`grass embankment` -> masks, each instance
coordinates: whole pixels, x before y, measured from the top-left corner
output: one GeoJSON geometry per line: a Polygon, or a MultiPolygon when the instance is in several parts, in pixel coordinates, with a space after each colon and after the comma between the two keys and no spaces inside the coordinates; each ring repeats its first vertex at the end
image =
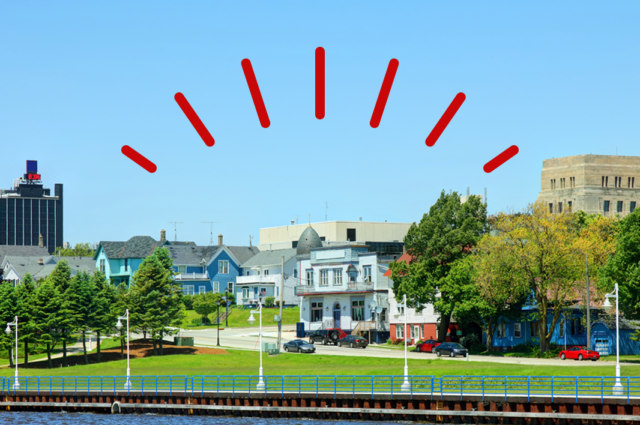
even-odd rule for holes
{"type": "MultiPolygon", "coordinates": [[[[402,375],[404,363],[403,359],[377,358],[367,357],[364,349],[363,357],[292,354],[282,354],[278,356],[263,355],[265,375],[402,375]]],[[[131,360],[132,375],[228,375],[256,375],[259,367],[259,357],[257,352],[227,350],[229,354],[221,355],[170,355],[139,358],[131,360]]],[[[445,359],[410,359],[408,363],[411,375],[433,375],[439,377],[444,375],[499,376],[612,376],[614,372],[614,365],[590,366],[586,367],[558,365],[530,365],[456,361],[445,359]]],[[[42,369],[21,369],[21,376],[118,376],[126,374],[126,360],[116,360],[105,363],[73,366],[66,368],[42,369]]],[[[640,376],[640,365],[622,366],[622,376],[640,376]]],[[[3,368],[0,372],[0,376],[12,376],[13,369],[3,368]]],[[[70,364],[75,364],[75,357],[80,364],[82,357],[74,356],[74,361],[70,364]]]]}
{"type": "MultiPolygon", "coordinates": [[[[234,306],[230,311],[231,313],[228,318],[228,328],[249,327],[259,327],[259,316],[254,314],[255,321],[252,325],[248,321],[250,313],[253,309],[243,309],[234,306]]],[[[299,307],[283,308],[283,325],[293,325],[300,321],[300,311],[299,307]]],[[[186,310],[187,316],[183,321],[182,327],[185,329],[205,329],[216,328],[215,324],[199,326],[191,326],[192,320],[201,317],[195,310],[186,310]]],[[[279,308],[264,308],[263,326],[274,326],[278,324],[274,320],[274,316],[279,314],[279,308]]],[[[216,312],[208,316],[211,321],[216,318],[216,312]]],[[[225,321],[221,321],[221,327],[226,327],[225,321]]]]}

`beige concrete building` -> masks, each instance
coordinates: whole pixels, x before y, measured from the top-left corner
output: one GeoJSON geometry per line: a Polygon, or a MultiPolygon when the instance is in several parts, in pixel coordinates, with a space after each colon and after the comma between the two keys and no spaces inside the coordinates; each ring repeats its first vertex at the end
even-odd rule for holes
{"type": "Polygon", "coordinates": [[[640,202],[640,156],[594,155],[588,154],[544,160],[541,175],[541,190],[537,200],[545,203],[553,213],[569,212],[581,210],[589,214],[598,213],[607,216],[618,216],[623,217],[633,212],[640,202]]]}
{"type": "MultiPolygon", "coordinates": [[[[342,242],[346,241],[377,242],[403,242],[405,236],[412,223],[367,222],[363,221],[328,221],[326,222],[311,223],[312,228],[316,230],[323,242],[342,242]]],[[[310,224],[301,224],[260,229],[259,249],[283,249],[292,247],[292,242],[297,242],[303,232],[310,224]]]]}

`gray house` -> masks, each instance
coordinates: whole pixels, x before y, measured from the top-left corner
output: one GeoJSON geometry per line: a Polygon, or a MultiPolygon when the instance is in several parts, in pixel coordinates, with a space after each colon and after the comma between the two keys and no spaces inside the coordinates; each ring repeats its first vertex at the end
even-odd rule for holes
{"type": "Polygon", "coordinates": [[[245,262],[241,266],[242,274],[236,278],[236,304],[247,306],[255,306],[258,300],[264,301],[265,297],[274,296],[277,302],[280,298],[280,288],[282,282],[283,286],[282,298],[284,306],[290,306],[299,304],[299,298],[295,294],[295,288],[297,279],[296,256],[296,248],[270,251],[262,251],[245,262]],[[282,269],[283,257],[284,259],[284,275],[282,269]]]}

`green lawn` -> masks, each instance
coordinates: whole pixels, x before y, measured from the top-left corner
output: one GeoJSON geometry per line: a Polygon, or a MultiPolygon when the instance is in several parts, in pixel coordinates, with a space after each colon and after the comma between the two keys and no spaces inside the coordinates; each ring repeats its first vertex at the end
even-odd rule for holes
{"type": "MultiPolygon", "coordinates": [[[[286,354],[275,356],[264,355],[263,359],[265,375],[402,375],[404,363],[403,359],[374,358],[367,357],[364,349],[362,357],[286,354]]],[[[132,375],[256,375],[259,367],[259,358],[257,352],[229,350],[229,354],[213,355],[173,355],[131,359],[132,375]]],[[[589,367],[569,367],[562,365],[547,365],[541,366],[479,362],[464,362],[445,359],[410,359],[408,363],[411,375],[434,375],[438,377],[445,375],[509,376],[612,376],[614,372],[614,364],[589,367]]],[[[96,365],[83,365],[54,369],[23,369],[20,373],[25,376],[102,376],[124,375],[126,371],[126,360],[119,360],[96,365]]],[[[622,376],[640,376],[640,365],[622,366],[622,376]]],[[[0,376],[12,376],[13,369],[3,368],[0,372],[0,376]]]]}
{"type": "MultiPolygon", "coordinates": [[[[259,315],[253,315],[256,320],[252,325],[248,321],[251,309],[243,309],[235,307],[230,310],[231,314],[228,318],[228,324],[230,328],[245,327],[255,327],[259,326],[259,315]]],[[[300,321],[300,312],[299,307],[283,308],[283,325],[292,325],[300,321]]],[[[192,319],[200,317],[194,310],[186,310],[187,316],[183,323],[182,327],[186,329],[200,329],[216,327],[216,325],[190,326],[192,319]]],[[[273,326],[278,324],[274,320],[274,316],[279,314],[279,308],[264,308],[263,326],[273,326]]],[[[215,312],[208,317],[213,320],[216,316],[215,312]]],[[[220,326],[225,326],[224,320],[220,326]]]]}

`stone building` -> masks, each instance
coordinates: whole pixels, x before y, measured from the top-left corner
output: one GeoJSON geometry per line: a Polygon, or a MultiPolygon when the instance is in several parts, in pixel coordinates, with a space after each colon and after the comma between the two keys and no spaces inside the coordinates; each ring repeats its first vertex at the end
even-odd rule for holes
{"type": "Polygon", "coordinates": [[[636,156],[598,155],[588,154],[544,160],[541,175],[541,191],[538,196],[537,200],[548,205],[551,212],[558,213],[582,210],[589,214],[597,213],[607,216],[618,216],[623,217],[633,212],[640,202],[640,157],[636,156]]]}

